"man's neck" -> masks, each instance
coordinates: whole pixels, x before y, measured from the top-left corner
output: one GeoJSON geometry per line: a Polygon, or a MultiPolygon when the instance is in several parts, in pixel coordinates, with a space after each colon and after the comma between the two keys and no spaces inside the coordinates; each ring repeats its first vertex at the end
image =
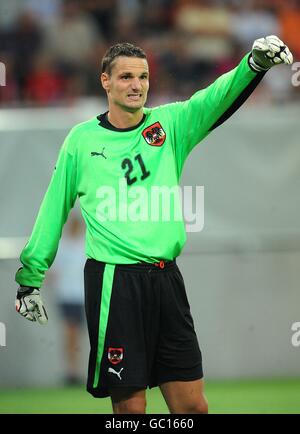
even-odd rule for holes
{"type": "Polygon", "coordinates": [[[110,123],[111,124],[115,127],[117,128],[124,129],[133,127],[140,123],[143,117],[143,108],[138,111],[133,113],[121,111],[117,111],[113,110],[110,109],[108,113],[107,114],[107,118],[110,123]]]}

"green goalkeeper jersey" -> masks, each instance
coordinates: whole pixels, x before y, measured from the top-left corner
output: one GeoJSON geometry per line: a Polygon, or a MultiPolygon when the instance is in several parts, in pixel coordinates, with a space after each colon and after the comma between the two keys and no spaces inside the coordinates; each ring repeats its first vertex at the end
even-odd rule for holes
{"type": "Polygon", "coordinates": [[[41,287],[47,269],[54,261],[62,231],[70,210],[78,197],[82,214],[86,224],[86,256],[106,263],[117,264],[171,260],[179,255],[186,241],[184,220],[182,215],[178,187],[184,163],[191,150],[216,127],[225,121],[247,98],[262,78],[263,74],[254,72],[248,64],[249,53],[236,68],[220,77],[208,87],[195,93],[189,100],[168,104],[153,108],[144,108],[143,120],[135,127],[121,130],[110,125],[104,114],[77,125],[71,130],[63,143],[51,181],[40,208],[31,236],[21,254],[22,267],[16,273],[16,281],[23,286],[41,287]],[[161,191],[170,193],[167,199],[161,195],[161,191]]]}

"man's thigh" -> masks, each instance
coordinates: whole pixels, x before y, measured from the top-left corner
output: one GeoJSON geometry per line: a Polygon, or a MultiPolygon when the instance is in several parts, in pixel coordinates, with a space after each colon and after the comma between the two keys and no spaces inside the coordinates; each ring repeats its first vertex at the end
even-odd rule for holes
{"type": "Polygon", "coordinates": [[[194,413],[199,414],[203,414],[208,413],[208,405],[207,400],[204,393],[204,382],[203,378],[198,380],[190,381],[173,381],[164,383],[159,386],[166,402],[171,413],[177,413],[190,414],[194,413]]]}
{"type": "Polygon", "coordinates": [[[127,388],[113,388],[109,390],[111,398],[112,404],[114,414],[145,414],[146,410],[146,398],[145,389],[127,388]]]}

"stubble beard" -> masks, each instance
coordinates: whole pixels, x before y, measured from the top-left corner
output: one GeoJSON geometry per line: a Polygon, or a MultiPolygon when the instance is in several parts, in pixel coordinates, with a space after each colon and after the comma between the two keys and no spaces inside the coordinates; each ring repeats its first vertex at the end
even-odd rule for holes
{"type": "Polygon", "coordinates": [[[127,112],[134,113],[135,113],[143,109],[146,102],[146,98],[137,106],[133,106],[129,105],[124,102],[124,103],[117,101],[114,102],[114,104],[121,108],[123,110],[127,112]]]}

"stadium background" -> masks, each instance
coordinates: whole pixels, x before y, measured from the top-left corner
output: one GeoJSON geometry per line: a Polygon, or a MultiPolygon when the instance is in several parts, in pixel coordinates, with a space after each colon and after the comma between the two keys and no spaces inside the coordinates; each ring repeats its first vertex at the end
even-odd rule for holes
{"type": "MultiPolygon", "coordinates": [[[[74,125],[106,110],[105,97],[98,82],[101,58],[107,47],[116,42],[126,40],[142,46],[148,54],[151,74],[149,105],[184,99],[214,80],[220,74],[232,68],[251,47],[254,38],[276,33],[288,44],[294,55],[294,62],[300,61],[300,1],[245,1],[95,0],[82,2],[55,0],[0,0],[0,60],[6,67],[6,83],[0,89],[0,186],[1,208],[0,231],[0,321],[6,328],[6,346],[0,346],[0,412],[111,412],[108,401],[95,401],[85,393],[83,388],[67,389],[62,386],[62,343],[61,322],[53,289],[47,280],[42,292],[50,318],[47,328],[38,327],[17,316],[14,311],[15,282],[14,275],[19,265],[18,256],[30,233],[42,198],[51,176],[59,148],[67,132],[74,125]]],[[[292,324],[300,321],[300,281],[299,124],[299,84],[291,67],[282,66],[269,72],[255,93],[237,113],[196,148],[186,164],[181,185],[203,185],[205,189],[205,227],[200,233],[189,233],[185,249],[178,261],[184,277],[198,335],[203,352],[208,394],[213,412],[300,412],[300,347],[292,345],[292,324]]],[[[155,389],[149,396],[151,412],[166,412],[166,407],[155,389]]],[[[79,351],[82,362],[82,376],[86,373],[88,350],[87,335],[84,331],[79,351]]]]}

